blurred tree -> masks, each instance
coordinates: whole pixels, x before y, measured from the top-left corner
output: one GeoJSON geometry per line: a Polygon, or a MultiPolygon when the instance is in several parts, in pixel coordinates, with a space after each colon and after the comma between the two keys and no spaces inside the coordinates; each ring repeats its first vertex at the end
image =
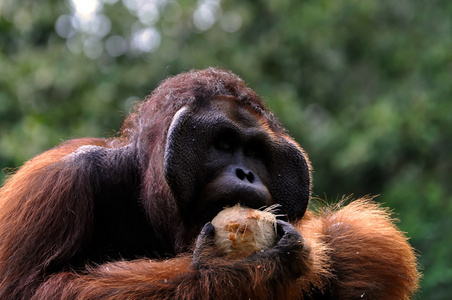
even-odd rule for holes
{"type": "Polygon", "coordinates": [[[309,153],[314,166],[314,195],[333,200],[349,195],[381,194],[377,199],[395,210],[402,221],[399,226],[412,237],[412,244],[419,250],[424,272],[421,297],[428,299],[449,299],[452,295],[452,269],[449,246],[452,242],[452,188],[449,182],[452,169],[452,86],[450,82],[452,70],[452,1],[404,0],[278,1],[162,0],[115,0],[21,1],[5,0],[0,3],[0,168],[15,168],[34,155],[66,139],[84,136],[112,136],[119,130],[122,120],[134,104],[166,77],[191,68],[222,66],[239,74],[264,98],[293,135],[309,153]]]}

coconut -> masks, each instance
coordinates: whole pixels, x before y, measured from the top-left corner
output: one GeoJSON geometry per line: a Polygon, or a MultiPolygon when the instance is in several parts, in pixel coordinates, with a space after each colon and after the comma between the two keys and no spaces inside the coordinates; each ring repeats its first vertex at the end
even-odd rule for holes
{"type": "Polygon", "coordinates": [[[219,213],[211,222],[215,229],[215,244],[218,249],[224,253],[227,257],[235,259],[245,257],[257,252],[273,247],[277,238],[276,225],[276,216],[270,212],[271,209],[264,211],[248,208],[238,204],[234,206],[226,208],[219,213]]]}

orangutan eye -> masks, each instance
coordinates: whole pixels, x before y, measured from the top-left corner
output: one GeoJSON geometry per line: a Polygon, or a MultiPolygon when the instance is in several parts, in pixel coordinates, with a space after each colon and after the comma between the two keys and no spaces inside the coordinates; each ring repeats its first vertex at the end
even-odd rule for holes
{"type": "Polygon", "coordinates": [[[248,147],[250,148],[246,148],[245,151],[244,150],[246,156],[255,157],[256,157],[258,152],[256,151],[258,150],[253,147],[248,147]]]}
{"type": "Polygon", "coordinates": [[[258,143],[251,143],[244,148],[244,154],[249,157],[251,157],[258,158],[262,156],[263,150],[264,152],[263,146],[258,143]]]}
{"type": "Polygon", "coordinates": [[[222,140],[218,140],[215,144],[215,148],[222,151],[226,151],[227,152],[232,151],[233,147],[230,141],[225,140],[221,139],[222,140]]]}

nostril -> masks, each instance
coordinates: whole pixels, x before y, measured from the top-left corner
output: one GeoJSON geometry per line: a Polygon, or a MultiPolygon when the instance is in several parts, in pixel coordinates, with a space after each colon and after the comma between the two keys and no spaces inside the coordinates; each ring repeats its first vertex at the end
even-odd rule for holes
{"type": "Polygon", "coordinates": [[[241,168],[237,168],[235,171],[236,175],[240,180],[245,180],[245,178],[248,182],[253,183],[255,179],[255,175],[251,172],[246,172],[242,169],[241,168]]]}
{"type": "Polygon", "coordinates": [[[246,174],[242,169],[238,168],[236,170],[236,175],[240,180],[244,180],[247,176],[246,174]]]}
{"type": "Polygon", "coordinates": [[[251,172],[249,172],[246,176],[249,182],[252,183],[254,182],[254,174],[251,172]]]}

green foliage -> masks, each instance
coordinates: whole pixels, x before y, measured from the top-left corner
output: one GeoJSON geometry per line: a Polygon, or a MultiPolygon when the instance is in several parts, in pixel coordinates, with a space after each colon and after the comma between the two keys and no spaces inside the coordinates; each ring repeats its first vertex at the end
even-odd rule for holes
{"type": "Polygon", "coordinates": [[[452,268],[450,257],[452,238],[452,188],[449,182],[452,168],[452,86],[450,82],[452,67],[452,2],[423,0],[379,1],[357,0],[325,1],[208,1],[162,1],[152,9],[135,6],[141,1],[100,1],[94,16],[103,21],[93,27],[76,26],[63,20],[74,20],[75,10],[68,2],[11,1],[0,2],[0,169],[18,167],[26,160],[66,139],[85,136],[113,136],[120,130],[121,122],[134,104],[166,77],[191,68],[221,66],[240,74],[268,103],[271,108],[310,155],[314,168],[314,195],[334,200],[352,194],[357,197],[369,194],[380,194],[377,199],[393,209],[401,220],[400,225],[419,252],[424,275],[420,297],[427,299],[449,299],[452,295],[452,268]]]}

